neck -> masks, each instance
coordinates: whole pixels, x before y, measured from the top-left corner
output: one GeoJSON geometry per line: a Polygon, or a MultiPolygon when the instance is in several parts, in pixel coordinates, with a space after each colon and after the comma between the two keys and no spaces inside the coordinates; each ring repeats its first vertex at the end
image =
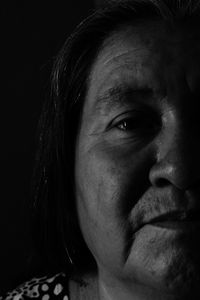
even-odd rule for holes
{"type": "MultiPolygon", "coordinates": [[[[127,282],[127,281],[122,279],[114,278],[112,276],[100,273],[98,279],[98,284],[99,300],[181,300],[179,299],[183,300],[186,298],[182,297],[177,297],[177,295],[168,294],[163,291],[152,288],[141,284],[136,281],[132,280],[127,282]]],[[[190,300],[195,299],[197,298],[190,298],[190,300]]]]}
{"type": "Polygon", "coordinates": [[[69,282],[69,287],[70,299],[73,300],[100,300],[99,296],[98,279],[97,274],[93,273],[89,273],[85,274],[76,274],[72,276],[69,282]]]}
{"type": "MultiPolygon", "coordinates": [[[[114,278],[114,279],[110,276],[102,276],[102,274],[92,273],[87,273],[87,274],[75,276],[72,277],[69,283],[70,299],[73,300],[128,300],[180,300],[188,299],[188,295],[186,297],[178,295],[167,294],[162,291],[158,291],[155,289],[150,288],[132,281],[128,283],[125,281],[114,278]]],[[[189,300],[198,299],[192,295],[189,300]]]]}

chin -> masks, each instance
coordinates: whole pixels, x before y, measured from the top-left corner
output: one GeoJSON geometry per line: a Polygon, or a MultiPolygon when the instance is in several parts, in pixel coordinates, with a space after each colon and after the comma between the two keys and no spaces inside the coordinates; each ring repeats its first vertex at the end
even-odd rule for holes
{"type": "Polygon", "coordinates": [[[150,281],[150,285],[155,288],[158,289],[161,294],[163,293],[169,295],[169,299],[178,300],[194,300],[200,299],[200,263],[199,259],[195,259],[191,254],[185,251],[185,249],[181,249],[180,251],[173,256],[173,252],[170,257],[166,257],[162,259],[166,262],[159,262],[159,259],[154,266],[151,271],[151,279],[149,276],[150,281]]]}
{"type": "Polygon", "coordinates": [[[199,262],[196,262],[189,258],[183,256],[179,258],[178,258],[174,261],[173,265],[169,266],[163,279],[163,286],[167,293],[177,296],[173,299],[191,299],[189,300],[196,299],[200,299],[200,266],[199,262]]]}
{"type": "Polygon", "coordinates": [[[139,282],[148,289],[153,291],[157,291],[160,295],[164,294],[168,297],[163,297],[158,299],[187,300],[200,299],[200,253],[198,243],[191,240],[191,235],[179,234],[174,234],[167,230],[165,231],[165,235],[157,231],[156,237],[152,230],[153,234],[148,230],[144,230],[136,237],[127,262],[127,268],[129,276],[135,274],[132,278],[139,282]]]}

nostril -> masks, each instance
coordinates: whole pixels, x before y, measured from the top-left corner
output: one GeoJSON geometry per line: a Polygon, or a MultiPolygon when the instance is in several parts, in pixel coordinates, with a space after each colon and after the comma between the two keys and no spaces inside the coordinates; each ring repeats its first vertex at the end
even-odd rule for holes
{"type": "Polygon", "coordinates": [[[163,178],[157,178],[154,183],[154,185],[161,188],[166,186],[170,183],[169,182],[167,179],[163,178]]]}

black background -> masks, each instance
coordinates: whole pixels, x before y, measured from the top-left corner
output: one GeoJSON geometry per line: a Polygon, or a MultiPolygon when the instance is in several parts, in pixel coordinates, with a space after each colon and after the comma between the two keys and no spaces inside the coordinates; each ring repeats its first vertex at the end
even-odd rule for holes
{"type": "MultiPolygon", "coordinates": [[[[93,0],[86,0],[46,1],[24,1],[16,0],[3,2],[0,7],[1,13],[1,69],[2,79],[1,93],[0,134],[1,138],[0,149],[1,183],[0,198],[0,291],[12,288],[26,277],[30,276],[32,271],[29,266],[30,258],[33,254],[28,223],[27,208],[30,197],[30,180],[32,172],[35,149],[35,139],[37,122],[46,93],[53,59],[70,32],[93,8],[93,0]]],[[[35,260],[37,265],[37,257],[35,260]]]]}

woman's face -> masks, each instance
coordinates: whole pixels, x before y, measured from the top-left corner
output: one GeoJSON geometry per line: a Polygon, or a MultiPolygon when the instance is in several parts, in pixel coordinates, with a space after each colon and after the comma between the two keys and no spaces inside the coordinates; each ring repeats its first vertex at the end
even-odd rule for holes
{"type": "Polygon", "coordinates": [[[200,237],[199,233],[200,199],[200,139],[199,132],[200,124],[199,117],[200,77],[200,40],[196,28],[169,28],[163,22],[148,22],[150,23],[136,26],[127,25],[107,38],[92,67],[89,78],[88,90],[85,101],[76,146],[76,159],[75,176],[77,209],[82,234],[97,263],[100,278],[105,284],[117,281],[122,282],[131,290],[140,285],[173,292],[182,287],[183,291],[188,290],[195,280],[199,282],[199,273],[200,263],[198,255],[200,248],[198,244],[200,237]]]}

